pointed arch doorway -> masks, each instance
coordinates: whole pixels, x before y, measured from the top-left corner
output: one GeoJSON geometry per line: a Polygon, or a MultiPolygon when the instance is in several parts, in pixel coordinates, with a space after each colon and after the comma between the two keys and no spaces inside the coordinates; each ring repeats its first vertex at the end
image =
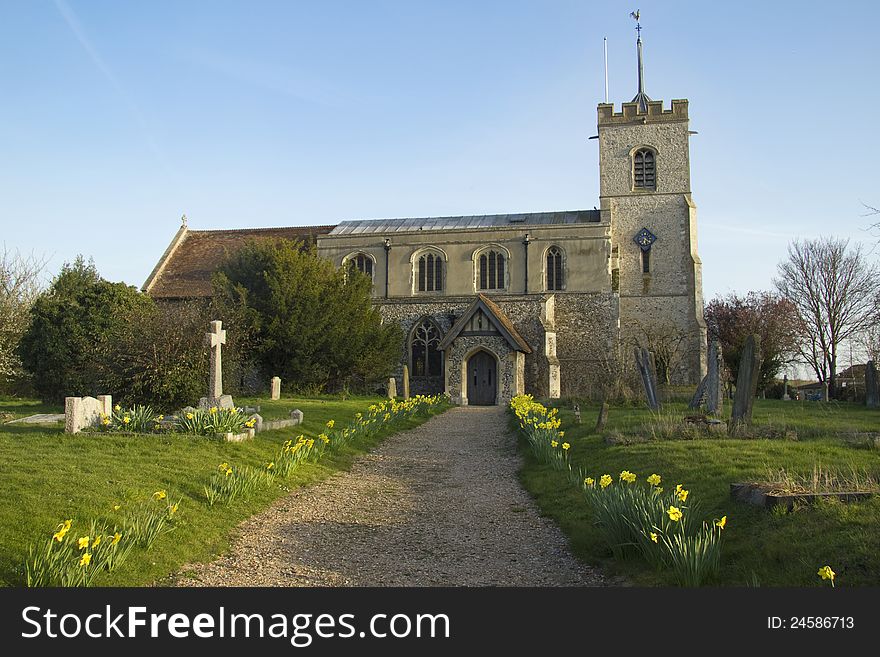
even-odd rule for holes
{"type": "Polygon", "coordinates": [[[480,350],[473,354],[467,361],[467,393],[468,405],[495,405],[497,397],[497,384],[498,364],[496,358],[486,351],[480,350]]]}

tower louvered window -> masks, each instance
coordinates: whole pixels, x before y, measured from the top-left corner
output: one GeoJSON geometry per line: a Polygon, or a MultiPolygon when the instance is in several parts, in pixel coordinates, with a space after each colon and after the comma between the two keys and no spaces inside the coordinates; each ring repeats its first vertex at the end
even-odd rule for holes
{"type": "Polygon", "coordinates": [[[547,250],[546,263],[546,282],[548,291],[560,291],[564,289],[563,256],[561,248],[554,246],[547,250]]]}
{"type": "Polygon", "coordinates": [[[633,167],[634,185],[634,189],[645,189],[652,190],[656,189],[656,179],[655,156],[651,150],[647,149],[639,149],[634,155],[633,167]]]}
{"type": "Polygon", "coordinates": [[[480,255],[479,260],[479,268],[478,277],[479,289],[484,290],[489,290],[504,289],[506,285],[505,280],[505,258],[503,254],[493,250],[491,250],[480,255]]]}
{"type": "Polygon", "coordinates": [[[417,265],[417,288],[419,292],[431,292],[442,291],[443,287],[442,270],[443,262],[440,256],[433,253],[429,253],[419,257],[417,265]]]}

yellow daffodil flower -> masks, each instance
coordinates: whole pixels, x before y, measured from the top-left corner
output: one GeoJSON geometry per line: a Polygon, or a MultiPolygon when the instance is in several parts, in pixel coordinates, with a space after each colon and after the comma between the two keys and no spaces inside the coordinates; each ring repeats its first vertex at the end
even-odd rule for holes
{"type": "Polygon", "coordinates": [[[819,569],[817,574],[824,580],[830,580],[833,585],[836,574],[829,565],[825,565],[819,569]]]}
{"type": "Polygon", "coordinates": [[[116,532],[111,540],[110,539],[109,545],[114,546],[119,543],[120,539],[121,541],[122,534],[118,532],[116,532]]]}
{"type": "Polygon", "coordinates": [[[97,536],[96,536],[92,544],[92,549],[96,548],[101,542],[102,537],[99,535],[97,536]]]}
{"type": "Polygon", "coordinates": [[[654,543],[658,543],[658,534],[654,532],[651,532],[650,534],[650,538],[654,543]]]}
{"type": "Polygon", "coordinates": [[[607,487],[613,483],[612,477],[608,474],[604,474],[600,479],[600,485],[603,489],[607,487]]]}
{"type": "Polygon", "coordinates": [[[584,479],[584,483],[586,486],[593,487],[595,483],[595,480],[591,477],[587,477],[584,479]]]}
{"type": "Polygon", "coordinates": [[[90,541],[90,536],[84,536],[79,539],[77,545],[80,550],[88,548],[90,541]]]}
{"type": "Polygon", "coordinates": [[[685,502],[689,494],[688,490],[683,489],[678,492],[677,496],[678,498],[681,502],[685,502]]]}
{"type": "Polygon", "coordinates": [[[667,513],[671,521],[677,522],[680,521],[683,516],[682,511],[678,508],[674,506],[670,506],[667,513]]]}
{"type": "Polygon", "coordinates": [[[158,500],[162,500],[166,498],[167,496],[165,489],[157,491],[153,494],[154,499],[158,500]]]}
{"type": "Polygon", "coordinates": [[[326,427],[329,429],[331,429],[334,427],[335,423],[336,422],[332,419],[326,423],[326,427]]]}
{"type": "Polygon", "coordinates": [[[661,477],[657,474],[656,473],[651,475],[647,478],[647,482],[651,485],[653,486],[657,486],[659,485],[661,481],[661,477]]]}
{"type": "Polygon", "coordinates": [[[723,530],[726,526],[727,521],[727,517],[725,514],[720,520],[716,520],[715,522],[715,526],[723,530]]]}
{"type": "Polygon", "coordinates": [[[85,566],[89,565],[92,557],[90,553],[84,553],[81,558],[79,562],[80,567],[81,566],[85,566]]]}
{"type": "Polygon", "coordinates": [[[568,442],[564,442],[562,445],[563,450],[569,450],[571,446],[570,445],[568,442]]]}
{"type": "Polygon", "coordinates": [[[620,480],[629,483],[633,483],[636,479],[636,475],[628,470],[625,470],[620,473],[620,480]]]}

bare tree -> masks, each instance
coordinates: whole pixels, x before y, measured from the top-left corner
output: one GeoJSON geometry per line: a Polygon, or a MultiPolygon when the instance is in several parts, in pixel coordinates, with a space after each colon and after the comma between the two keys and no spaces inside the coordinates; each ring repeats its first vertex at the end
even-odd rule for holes
{"type": "Polygon", "coordinates": [[[680,364],[689,336],[688,332],[671,323],[653,323],[645,322],[635,319],[632,324],[634,330],[632,340],[633,346],[645,347],[654,354],[658,381],[664,384],[669,384],[673,374],[680,364]]]}
{"type": "Polygon", "coordinates": [[[780,294],[796,306],[801,322],[800,354],[806,363],[812,368],[820,382],[828,382],[831,392],[835,389],[838,353],[841,342],[858,337],[871,325],[877,313],[877,268],[867,262],[860,246],[849,248],[849,240],[828,237],[815,240],[793,241],[788,248],[788,257],[777,266],[778,277],[773,281],[780,294]]]}
{"type": "Polygon", "coordinates": [[[41,289],[40,277],[45,265],[45,260],[31,256],[24,256],[17,251],[13,252],[4,245],[0,257],[0,383],[4,383],[11,377],[20,371],[20,363],[16,354],[18,342],[28,323],[30,309],[41,289]]]}

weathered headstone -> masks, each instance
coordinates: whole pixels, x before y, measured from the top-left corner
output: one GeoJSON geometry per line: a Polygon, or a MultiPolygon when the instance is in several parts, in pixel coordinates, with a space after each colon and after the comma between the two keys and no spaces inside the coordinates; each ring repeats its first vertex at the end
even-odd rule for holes
{"type": "Polygon", "coordinates": [[[786,373],[783,380],[783,393],[782,400],[786,401],[792,400],[788,392],[788,378],[786,373]]]}
{"type": "Polygon", "coordinates": [[[222,329],[222,321],[216,320],[210,323],[211,331],[206,334],[206,342],[210,349],[210,363],[208,393],[207,397],[201,398],[199,402],[199,408],[206,410],[212,407],[216,407],[225,409],[234,408],[234,403],[231,395],[224,395],[222,389],[222,345],[226,343],[226,331],[222,329]]]}
{"type": "Polygon", "coordinates": [[[645,392],[648,405],[651,410],[658,410],[660,405],[657,394],[657,382],[655,362],[653,355],[645,348],[635,347],[635,354],[636,362],[640,374],[645,392]]]}
{"type": "Polygon", "coordinates": [[[707,369],[706,408],[707,413],[716,415],[721,412],[723,404],[724,393],[721,381],[721,374],[724,367],[722,349],[720,342],[714,339],[709,345],[707,369]]]}
{"type": "Polygon", "coordinates": [[[255,413],[250,416],[248,420],[254,420],[254,424],[253,428],[255,432],[259,432],[263,430],[264,418],[260,415],[255,413]]]}
{"type": "Polygon", "coordinates": [[[689,402],[688,409],[695,410],[701,407],[706,393],[708,381],[708,374],[702,378],[696,389],[694,394],[689,402]]]}
{"type": "Polygon", "coordinates": [[[577,424],[581,424],[581,412],[580,407],[578,403],[575,403],[573,407],[574,416],[577,423],[577,424]]]}
{"type": "Polygon", "coordinates": [[[391,377],[388,382],[387,393],[389,399],[395,399],[397,396],[397,391],[396,382],[395,378],[391,377]]]}
{"type": "Polygon", "coordinates": [[[866,406],[870,408],[875,408],[880,406],[880,390],[878,390],[878,384],[877,371],[873,359],[867,362],[865,373],[866,401],[866,406]]]}
{"type": "Polygon", "coordinates": [[[823,382],[822,395],[822,401],[827,402],[829,401],[829,381],[827,380],[823,382]]]}
{"type": "Polygon", "coordinates": [[[404,399],[410,399],[410,384],[409,371],[408,366],[404,363],[402,376],[403,380],[403,393],[404,399]]]}
{"type": "Polygon", "coordinates": [[[280,400],[281,384],[281,378],[276,376],[271,379],[271,400],[280,400]]]}
{"type": "Polygon", "coordinates": [[[751,423],[753,403],[756,394],[762,359],[760,347],[760,338],[755,335],[748,335],[743,348],[739,365],[735,394],[729,429],[730,435],[734,436],[751,423]]]}
{"type": "Polygon", "coordinates": [[[302,411],[298,409],[290,411],[290,418],[295,421],[294,424],[301,424],[303,420],[304,415],[302,411]]]}
{"type": "Polygon", "coordinates": [[[100,422],[102,415],[109,417],[112,413],[112,395],[101,395],[96,398],[90,397],[65,397],[65,433],[75,434],[85,429],[97,426],[100,422]]]}

